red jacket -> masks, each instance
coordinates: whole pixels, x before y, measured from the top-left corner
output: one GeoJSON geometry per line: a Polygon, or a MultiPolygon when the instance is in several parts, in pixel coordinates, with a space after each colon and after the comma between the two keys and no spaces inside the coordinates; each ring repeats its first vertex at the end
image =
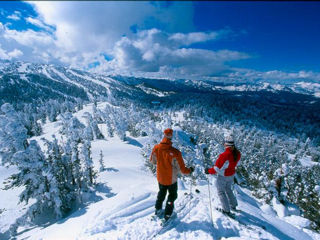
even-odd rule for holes
{"type": "Polygon", "coordinates": [[[233,153],[231,147],[228,147],[223,153],[219,155],[219,157],[215,163],[214,167],[213,167],[208,170],[209,174],[217,174],[224,176],[231,176],[235,174],[235,169],[241,157],[241,154],[238,150],[237,153],[237,159],[235,162],[234,159],[233,153]]]}
{"type": "Polygon", "coordinates": [[[157,165],[157,179],[160,184],[165,185],[169,185],[174,184],[177,180],[178,174],[180,171],[184,174],[188,174],[191,172],[189,168],[186,167],[184,162],[180,151],[172,146],[172,142],[167,138],[163,138],[160,144],[157,144],[153,149],[150,159],[152,163],[157,165]]]}

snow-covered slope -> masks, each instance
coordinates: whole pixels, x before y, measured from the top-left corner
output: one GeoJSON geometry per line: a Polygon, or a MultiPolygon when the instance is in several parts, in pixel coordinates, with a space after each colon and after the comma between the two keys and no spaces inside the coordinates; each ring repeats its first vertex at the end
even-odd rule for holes
{"type": "MultiPolygon", "coordinates": [[[[0,102],[31,102],[34,100],[46,100],[50,99],[63,100],[67,99],[73,101],[79,98],[80,99],[92,102],[95,99],[110,99],[113,95],[131,98],[139,98],[150,95],[145,90],[114,79],[107,76],[94,74],[87,72],[65,67],[43,64],[35,64],[19,62],[0,62],[0,93],[1,97],[0,102]]],[[[160,91],[158,95],[163,95],[160,91]]]]}
{"type": "MultiPolygon", "coordinates": [[[[238,239],[320,239],[320,235],[308,229],[309,221],[299,216],[299,211],[292,207],[285,208],[278,202],[274,200],[271,205],[265,205],[251,195],[249,190],[238,186],[234,189],[239,202],[240,211],[237,215],[237,220],[231,219],[214,209],[219,206],[218,196],[214,187],[215,177],[209,177],[209,190],[207,181],[197,181],[195,186],[191,186],[188,181],[184,182],[179,179],[179,189],[176,207],[177,218],[165,230],[157,234],[161,228],[158,222],[151,221],[158,188],[156,179],[144,166],[144,160],[141,154],[141,147],[148,141],[147,137],[134,138],[130,137],[124,142],[116,137],[103,140],[92,141],[92,155],[96,170],[99,169],[99,152],[103,152],[106,170],[100,173],[97,182],[101,183],[98,188],[95,196],[88,196],[88,206],[79,209],[66,218],[57,222],[51,220],[37,225],[21,227],[18,231],[17,239],[50,239],[54,240],[91,239],[174,239],[219,239],[223,238],[238,239]],[[210,211],[210,201],[212,205],[212,222],[210,211]],[[195,189],[201,190],[196,194],[195,189]]],[[[0,239],[6,239],[6,232],[10,224],[25,211],[23,206],[17,206],[18,196],[21,189],[13,190],[0,190],[0,239]]],[[[41,142],[41,137],[50,138],[54,133],[59,139],[59,122],[54,123],[47,123],[44,127],[44,135],[33,138],[41,142]]],[[[0,166],[0,184],[16,169],[6,169],[0,166]]],[[[75,114],[82,122],[84,112],[91,112],[92,108],[91,104],[75,114]]],[[[100,103],[97,108],[103,108],[106,103],[100,103]]],[[[101,130],[106,131],[101,124],[101,130]]]]}
{"type": "Polygon", "coordinates": [[[56,99],[63,99],[75,100],[78,98],[90,101],[94,99],[106,99],[112,97],[113,95],[124,98],[129,98],[144,101],[155,98],[159,99],[172,96],[176,93],[183,93],[188,92],[197,93],[201,92],[215,94],[222,92],[236,93],[242,94],[250,92],[261,92],[303,94],[309,96],[319,97],[320,87],[320,83],[296,81],[294,82],[275,83],[266,81],[262,82],[244,82],[212,81],[180,79],[173,80],[163,79],[155,79],[139,78],[123,76],[108,76],[95,74],[70,68],[45,64],[39,64],[19,62],[0,61],[0,93],[1,97],[0,102],[31,102],[35,99],[39,100],[56,99]]]}

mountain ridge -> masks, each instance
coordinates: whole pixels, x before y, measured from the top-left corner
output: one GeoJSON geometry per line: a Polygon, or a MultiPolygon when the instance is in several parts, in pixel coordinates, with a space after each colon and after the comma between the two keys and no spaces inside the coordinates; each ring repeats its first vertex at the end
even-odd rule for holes
{"type": "Polygon", "coordinates": [[[136,97],[144,96],[144,100],[149,93],[158,91],[157,97],[162,97],[168,95],[168,92],[174,93],[185,92],[238,92],[236,93],[265,91],[275,93],[284,92],[301,94],[316,97],[314,101],[319,100],[320,84],[311,82],[299,82],[291,84],[283,84],[267,82],[260,82],[256,83],[248,82],[245,83],[241,82],[226,83],[222,82],[202,80],[175,79],[177,80],[159,79],[142,78],[114,75],[106,75],[96,74],[71,68],[59,66],[55,66],[51,64],[41,64],[18,62],[0,61],[0,77],[1,84],[0,93],[3,99],[10,100],[10,95],[14,94],[19,96],[22,99],[25,94],[27,100],[30,95],[36,95],[36,88],[48,98],[54,98],[54,93],[58,94],[62,98],[66,98],[73,99],[80,98],[86,101],[101,98],[105,99],[113,93],[119,95],[124,92],[128,92],[136,97]],[[146,92],[140,87],[143,85],[153,90],[146,92]],[[28,85],[33,89],[28,93],[27,89],[28,85]],[[49,92],[51,87],[52,93],[49,92]]]}

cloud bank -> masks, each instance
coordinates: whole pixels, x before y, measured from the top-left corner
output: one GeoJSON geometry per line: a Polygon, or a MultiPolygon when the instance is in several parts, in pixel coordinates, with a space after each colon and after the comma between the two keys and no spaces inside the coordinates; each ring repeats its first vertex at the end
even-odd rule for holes
{"type": "Polygon", "coordinates": [[[194,32],[186,34],[180,33],[176,33],[170,34],[158,29],[152,29],[139,32],[131,38],[122,36],[121,40],[117,41],[112,51],[114,58],[112,61],[106,61],[95,70],[108,72],[117,71],[122,72],[129,71],[158,73],[161,75],[167,75],[179,77],[185,77],[209,75],[216,74],[230,70],[230,67],[226,64],[229,62],[249,58],[248,54],[235,51],[225,50],[214,51],[204,49],[188,48],[184,47],[193,43],[198,43],[216,39],[223,31],[203,33],[204,32],[194,32]],[[188,39],[187,43],[182,39],[188,39]]]}
{"type": "Polygon", "coordinates": [[[288,73],[277,71],[260,72],[248,69],[239,69],[232,67],[234,61],[241,61],[252,57],[250,53],[227,49],[212,50],[198,47],[203,43],[214,42],[234,37],[237,33],[227,28],[204,32],[196,31],[193,21],[193,2],[110,2],[36,1],[26,3],[34,8],[36,15],[31,15],[23,11],[16,11],[6,16],[8,22],[0,23],[0,59],[11,60],[18,60],[59,64],[100,73],[115,74],[137,75],[149,77],[182,78],[242,81],[249,80],[255,81],[273,79],[277,81],[284,81],[292,79],[310,79],[316,81],[320,81],[318,73],[302,71],[294,73],[288,73]],[[17,29],[11,27],[18,22],[23,22],[26,27],[17,29]]]}

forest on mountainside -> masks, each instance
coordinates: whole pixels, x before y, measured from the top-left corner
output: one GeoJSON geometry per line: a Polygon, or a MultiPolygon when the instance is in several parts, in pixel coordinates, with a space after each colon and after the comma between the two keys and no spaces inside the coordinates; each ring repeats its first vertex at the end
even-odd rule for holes
{"type": "MultiPolygon", "coordinates": [[[[53,85],[43,77],[33,79],[40,84],[47,84],[48,92],[24,89],[21,98],[16,98],[14,94],[2,99],[0,114],[0,153],[2,165],[14,165],[21,171],[8,180],[7,188],[22,186],[26,189],[20,197],[21,201],[27,202],[31,199],[36,199],[36,203],[29,210],[12,228],[13,233],[18,225],[50,208],[58,219],[69,213],[76,205],[81,203],[86,192],[93,191],[96,185],[95,179],[98,173],[93,170],[90,145],[93,140],[117,136],[124,141],[129,137],[148,136],[149,141],[142,147],[142,153],[146,160],[145,165],[147,170],[154,171],[148,160],[153,145],[159,142],[164,128],[169,127],[180,129],[174,144],[181,150],[188,165],[192,165],[196,167],[194,185],[198,179],[205,179],[204,168],[212,165],[222,150],[223,136],[226,131],[234,133],[236,145],[242,153],[241,163],[238,168],[237,183],[248,188],[263,201],[270,203],[274,197],[285,205],[296,204],[301,210],[302,215],[313,221],[313,228],[320,230],[320,127],[320,101],[311,95],[305,95],[288,91],[230,91],[199,88],[195,85],[184,86],[171,81],[164,80],[156,87],[156,80],[135,79],[114,79],[114,83],[108,80],[111,87],[109,91],[101,90],[93,82],[84,84],[83,77],[75,80],[89,88],[94,85],[97,90],[78,95],[84,90],[80,86],[73,85],[77,90],[63,91],[64,87],[53,89],[53,85]],[[44,123],[59,122],[61,129],[60,133],[64,140],[45,141],[46,148],[42,149],[32,137],[42,135],[44,123]],[[81,123],[73,114],[79,111],[89,102],[93,102],[92,113],[86,113],[86,123],[81,123]],[[142,91],[141,80],[148,89],[165,94],[160,96],[142,91]],[[97,108],[97,102],[107,102],[104,109],[97,108]],[[101,125],[107,129],[107,136],[102,135],[100,131],[101,125]],[[42,181],[33,181],[29,179],[42,179],[42,181]],[[55,91],[64,92],[56,95],[55,91]]],[[[21,81],[20,77],[7,79],[8,87],[10,81],[21,81]]],[[[56,77],[61,82],[62,78],[56,77]]]]}

